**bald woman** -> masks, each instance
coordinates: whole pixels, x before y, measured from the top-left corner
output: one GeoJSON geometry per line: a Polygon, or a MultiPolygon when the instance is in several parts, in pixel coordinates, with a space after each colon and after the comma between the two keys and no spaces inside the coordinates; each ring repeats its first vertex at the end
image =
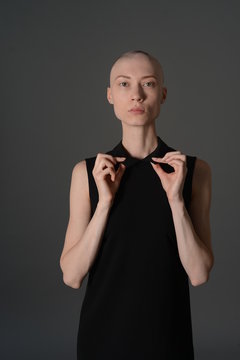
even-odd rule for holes
{"type": "Polygon", "coordinates": [[[107,99],[112,106],[117,119],[121,121],[122,131],[122,139],[105,153],[98,153],[77,163],[73,168],[70,192],[70,215],[60,262],[64,283],[74,289],[79,289],[86,275],[89,274],[86,291],[80,315],[77,346],[77,358],[82,360],[159,359],[163,360],[176,359],[193,360],[194,355],[189,286],[198,286],[207,282],[214,262],[211,240],[210,221],[211,185],[211,169],[207,162],[195,156],[185,154],[171,146],[157,134],[155,122],[166,99],[167,89],[164,83],[163,69],[158,60],[146,52],[139,50],[134,50],[123,54],[114,62],[110,74],[110,83],[107,89],[107,99]]]}

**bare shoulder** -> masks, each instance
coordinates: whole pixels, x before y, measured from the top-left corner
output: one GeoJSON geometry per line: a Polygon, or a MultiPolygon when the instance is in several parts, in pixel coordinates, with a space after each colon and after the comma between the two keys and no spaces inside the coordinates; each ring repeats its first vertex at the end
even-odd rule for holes
{"type": "Polygon", "coordinates": [[[69,199],[69,219],[65,237],[64,247],[61,256],[61,261],[70,248],[76,244],[79,240],[83,234],[90,220],[91,214],[91,206],[89,197],[88,182],[88,178],[86,166],[86,161],[82,160],[75,164],[72,171],[69,199]]]}
{"type": "Polygon", "coordinates": [[[195,161],[195,165],[193,173],[192,186],[192,195],[189,208],[189,213],[195,230],[201,240],[208,247],[213,259],[213,252],[211,240],[210,214],[211,202],[211,177],[212,179],[211,168],[209,163],[202,159],[198,158],[195,161]]]}
{"type": "Polygon", "coordinates": [[[87,171],[86,166],[86,160],[84,159],[85,160],[81,160],[75,164],[73,168],[73,172],[75,176],[86,176],[87,174],[86,169],[87,171]]]}
{"type": "Polygon", "coordinates": [[[89,188],[87,168],[86,164],[86,160],[82,160],[77,163],[73,167],[71,180],[70,191],[70,220],[74,219],[79,221],[79,218],[84,216],[86,216],[82,214],[87,214],[87,218],[89,218],[90,212],[90,199],[89,188]]]}
{"type": "Polygon", "coordinates": [[[212,175],[211,168],[208,162],[204,160],[197,157],[195,161],[194,172],[193,170],[192,189],[192,195],[193,197],[197,195],[201,189],[205,188],[205,190],[210,190],[211,186],[211,181],[212,175]]]}
{"type": "Polygon", "coordinates": [[[72,172],[72,175],[71,186],[74,190],[78,189],[81,193],[86,195],[89,199],[89,197],[88,176],[86,162],[86,160],[82,160],[80,161],[74,165],[72,172]]]}

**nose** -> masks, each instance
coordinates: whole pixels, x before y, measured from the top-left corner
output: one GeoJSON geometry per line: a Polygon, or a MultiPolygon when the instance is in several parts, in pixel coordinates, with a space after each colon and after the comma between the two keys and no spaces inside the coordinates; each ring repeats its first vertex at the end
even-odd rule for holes
{"type": "Polygon", "coordinates": [[[142,87],[138,85],[136,85],[133,89],[131,99],[132,97],[132,100],[138,101],[142,101],[144,97],[144,93],[142,87]]]}

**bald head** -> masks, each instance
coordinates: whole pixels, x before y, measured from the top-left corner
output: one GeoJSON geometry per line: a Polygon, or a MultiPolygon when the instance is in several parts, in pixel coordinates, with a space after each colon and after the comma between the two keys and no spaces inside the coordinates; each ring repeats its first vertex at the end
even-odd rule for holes
{"type": "Polygon", "coordinates": [[[125,60],[129,59],[133,59],[135,57],[145,58],[149,61],[150,61],[152,65],[155,70],[156,74],[158,77],[161,84],[162,86],[164,83],[164,76],[162,66],[158,60],[154,57],[148,53],[141,50],[132,50],[134,51],[129,51],[124,53],[117,58],[113,64],[111,68],[110,75],[110,87],[112,84],[114,79],[114,75],[119,64],[120,65],[125,60]]]}

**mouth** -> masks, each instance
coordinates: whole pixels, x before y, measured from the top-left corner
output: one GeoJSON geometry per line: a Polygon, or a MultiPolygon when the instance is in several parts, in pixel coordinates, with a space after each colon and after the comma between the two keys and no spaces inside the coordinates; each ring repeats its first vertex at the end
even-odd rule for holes
{"type": "Polygon", "coordinates": [[[129,110],[129,111],[133,113],[143,113],[144,112],[144,108],[140,107],[135,107],[129,110]]]}
{"type": "Polygon", "coordinates": [[[140,110],[133,110],[131,111],[129,112],[136,115],[139,114],[139,115],[144,113],[144,111],[140,110]]]}

